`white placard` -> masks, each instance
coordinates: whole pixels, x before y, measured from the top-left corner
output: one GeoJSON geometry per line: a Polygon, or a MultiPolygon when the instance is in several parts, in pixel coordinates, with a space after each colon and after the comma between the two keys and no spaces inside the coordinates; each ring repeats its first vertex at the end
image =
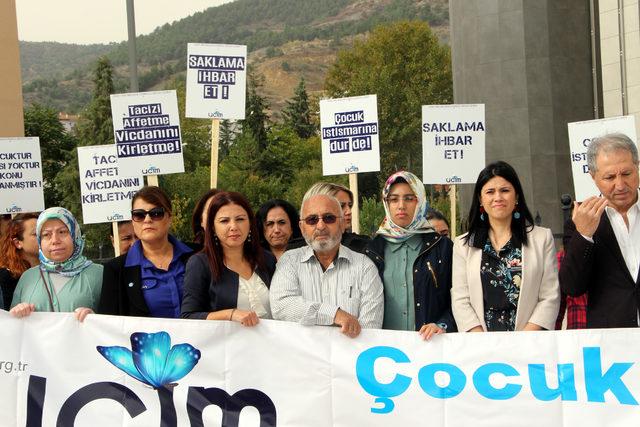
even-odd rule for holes
{"type": "Polygon", "coordinates": [[[126,175],[118,168],[118,161],[116,153],[116,145],[105,145],[78,147],[78,157],[82,207],[83,223],[88,224],[131,220],[131,200],[134,193],[144,185],[143,177],[141,173],[126,175]]]}
{"type": "Polygon", "coordinates": [[[480,172],[485,166],[485,104],[454,104],[452,105],[422,105],[423,180],[423,184],[450,184],[475,183],[480,172]]]}
{"type": "Polygon", "coordinates": [[[637,139],[635,123],[635,117],[631,115],[577,122],[568,123],[568,129],[573,180],[576,201],[581,201],[591,196],[599,195],[600,193],[589,172],[587,161],[587,152],[588,146],[593,138],[612,133],[620,133],[624,134],[637,144],[637,139]]]}
{"type": "Polygon", "coordinates": [[[367,95],[365,96],[320,100],[320,114],[321,124],[323,175],[333,175],[380,171],[379,128],[376,95],[367,95]]]}
{"type": "Polygon", "coordinates": [[[20,320],[0,310],[0,412],[3,426],[162,426],[358,426],[377,427],[427,425],[431,427],[488,426],[528,427],[532,426],[567,427],[637,426],[640,422],[640,357],[637,350],[640,340],[639,328],[596,330],[486,333],[474,334],[451,333],[439,335],[424,343],[416,331],[364,330],[355,340],[342,335],[337,327],[304,326],[290,322],[262,320],[255,327],[243,327],[238,322],[162,319],[90,315],[80,324],[71,313],[34,313],[20,320]]]}
{"type": "Polygon", "coordinates": [[[164,91],[133,93],[111,95],[111,104],[116,148],[117,146],[118,166],[125,175],[134,175],[141,173],[146,176],[184,172],[184,168],[179,117],[176,90],[164,91]]]}
{"type": "Polygon", "coordinates": [[[247,47],[242,45],[208,44],[188,43],[186,97],[186,117],[218,119],[229,119],[240,120],[245,118],[246,79],[247,47]]]}
{"type": "Polygon", "coordinates": [[[42,167],[39,137],[20,137],[18,138],[0,138],[0,213],[5,214],[9,213],[36,212],[44,210],[44,201],[42,167]]]}

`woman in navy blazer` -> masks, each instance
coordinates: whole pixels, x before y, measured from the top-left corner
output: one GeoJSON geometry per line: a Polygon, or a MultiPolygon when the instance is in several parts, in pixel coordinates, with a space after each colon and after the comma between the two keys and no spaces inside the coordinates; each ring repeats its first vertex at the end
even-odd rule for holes
{"type": "Polygon", "coordinates": [[[214,196],[208,209],[203,251],[193,256],[187,264],[184,282],[184,295],[180,317],[205,320],[226,320],[238,322],[245,326],[254,326],[259,322],[258,318],[271,318],[268,289],[275,269],[275,258],[260,246],[255,218],[246,197],[237,192],[221,192],[214,196]]]}

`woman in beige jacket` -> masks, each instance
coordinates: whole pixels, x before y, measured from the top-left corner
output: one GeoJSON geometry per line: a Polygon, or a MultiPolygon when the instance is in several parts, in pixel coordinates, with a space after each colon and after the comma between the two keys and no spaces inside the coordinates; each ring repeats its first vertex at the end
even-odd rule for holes
{"type": "Polygon", "coordinates": [[[550,229],[534,226],[532,216],[526,205],[522,187],[514,169],[505,162],[498,161],[487,166],[480,174],[476,183],[469,218],[469,232],[457,238],[454,243],[453,258],[452,310],[459,331],[473,332],[553,329],[559,308],[560,296],[553,238],[550,229]]]}

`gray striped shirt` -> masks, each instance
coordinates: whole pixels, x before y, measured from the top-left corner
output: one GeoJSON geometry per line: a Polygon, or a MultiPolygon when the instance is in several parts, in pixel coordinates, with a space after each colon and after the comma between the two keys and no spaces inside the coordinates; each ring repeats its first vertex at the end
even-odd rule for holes
{"type": "Polygon", "coordinates": [[[310,246],[287,251],[280,258],[270,286],[270,299],[273,319],[298,322],[304,325],[332,325],[338,308],[342,309],[357,318],[362,328],[382,328],[384,305],[383,286],[376,267],[370,259],[363,254],[357,253],[340,244],[338,255],[325,272],[310,246]]]}

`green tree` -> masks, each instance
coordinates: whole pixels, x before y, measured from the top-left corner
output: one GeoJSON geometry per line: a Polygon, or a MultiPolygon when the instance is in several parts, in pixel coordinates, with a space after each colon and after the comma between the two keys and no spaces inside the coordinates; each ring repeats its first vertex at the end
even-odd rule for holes
{"type": "MultiPolygon", "coordinates": [[[[440,44],[427,23],[423,22],[406,21],[376,28],[366,40],[356,42],[351,49],[341,51],[326,77],[325,88],[331,97],[339,97],[377,94],[382,167],[378,181],[381,186],[385,178],[397,169],[405,169],[421,175],[421,106],[429,104],[448,104],[452,102],[452,79],[449,47],[440,44]]],[[[379,188],[363,188],[363,194],[370,196],[377,195],[379,188]]]]}
{"type": "Polygon", "coordinates": [[[93,90],[91,102],[85,112],[82,114],[78,124],[78,134],[81,146],[109,144],[114,142],[113,126],[112,119],[110,99],[110,95],[114,93],[113,72],[113,67],[110,62],[105,56],[98,59],[94,69],[93,78],[93,90]]]}
{"type": "Polygon", "coordinates": [[[231,149],[232,144],[236,137],[236,133],[235,126],[230,120],[222,120],[220,124],[219,145],[219,162],[223,161],[229,154],[231,149]]]}
{"type": "Polygon", "coordinates": [[[268,104],[266,100],[259,92],[263,85],[263,77],[250,70],[248,74],[248,79],[245,109],[245,119],[240,121],[242,129],[244,135],[250,134],[256,141],[260,152],[266,148],[268,141],[267,137],[268,117],[266,110],[268,109],[268,104]]]}
{"type": "MultiPolygon", "coordinates": [[[[113,67],[105,57],[99,59],[94,69],[93,82],[94,86],[92,99],[89,105],[81,115],[77,127],[78,145],[83,146],[113,144],[114,140],[113,133],[110,100],[110,95],[114,92],[113,77],[113,67]]],[[[63,205],[73,213],[76,218],[81,219],[81,204],[77,149],[73,146],[68,153],[69,161],[57,176],[55,182],[63,195],[61,199],[63,205]]],[[[104,240],[108,238],[108,230],[111,224],[99,224],[85,227],[85,236],[89,247],[103,244],[104,240]]]]}
{"type": "Polygon", "coordinates": [[[306,90],[304,77],[301,77],[300,81],[295,89],[293,98],[286,101],[286,105],[282,112],[284,123],[293,129],[300,138],[310,138],[315,132],[315,128],[311,121],[311,111],[310,111],[308,95],[306,90]]]}
{"type": "Polygon", "coordinates": [[[52,108],[35,103],[25,109],[24,114],[25,136],[32,137],[39,137],[40,143],[44,187],[45,207],[61,205],[63,193],[55,184],[55,178],[69,161],[69,152],[75,147],[76,142],[73,136],[65,132],[63,125],[59,120],[56,111],[52,108]]]}

